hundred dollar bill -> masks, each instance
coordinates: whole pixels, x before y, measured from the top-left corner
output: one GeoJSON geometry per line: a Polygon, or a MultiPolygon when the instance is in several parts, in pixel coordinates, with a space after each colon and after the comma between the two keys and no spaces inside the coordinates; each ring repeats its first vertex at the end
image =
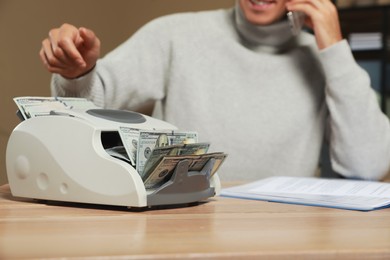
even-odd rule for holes
{"type": "Polygon", "coordinates": [[[208,178],[212,177],[216,172],[223,162],[227,156],[226,154],[219,152],[217,153],[212,153],[200,155],[187,155],[183,156],[171,155],[164,156],[158,163],[157,165],[146,178],[144,182],[146,188],[151,189],[156,188],[160,186],[171,178],[178,163],[183,160],[189,160],[189,167],[188,171],[197,172],[201,172],[209,161],[213,158],[214,163],[206,174],[208,174],[208,178]]]}
{"type": "Polygon", "coordinates": [[[188,144],[185,144],[181,146],[175,148],[172,152],[172,154],[179,155],[201,155],[207,153],[208,150],[210,146],[210,143],[192,143],[188,144]]]}
{"type": "Polygon", "coordinates": [[[141,177],[145,180],[151,173],[157,165],[162,158],[167,155],[174,155],[178,156],[189,155],[199,155],[207,153],[210,145],[209,143],[193,143],[189,144],[184,144],[172,146],[160,147],[156,147],[151,153],[143,168],[139,173],[141,173],[141,177]]]}
{"type": "Polygon", "coordinates": [[[174,151],[178,147],[182,145],[169,145],[171,146],[158,147],[152,150],[148,159],[144,165],[142,165],[143,167],[139,169],[137,169],[139,174],[140,174],[144,181],[147,177],[146,174],[150,172],[152,167],[156,165],[164,156],[169,155],[174,155],[174,151]]]}
{"type": "Polygon", "coordinates": [[[218,171],[220,167],[223,163],[227,157],[227,154],[221,153],[223,154],[218,154],[212,157],[215,159],[215,162],[211,171],[210,177],[211,177],[218,171]]]}
{"type": "Polygon", "coordinates": [[[153,171],[146,179],[144,183],[146,189],[150,189],[155,188],[162,185],[162,184],[170,179],[177,165],[180,161],[185,159],[190,161],[190,165],[192,162],[192,160],[196,159],[200,156],[195,156],[191,157],[189,156],[185,157],[179,156],[165,156],[160,160],[158,164],[153,171]]]}
{"type": "Polygon", "coordinates": [[[146,162],[151,155],[152,151],[156,148],[174,145],[181,144],[192,143],[196,143],[198,140],[198,136],[196,132],[178,131],[151,131],[139,130],[139,136],[136,157],[135,155],[136,168],[139,173],[143,173],[146,162]]]}
{"type": "Polygon", "coordinates": [[[38,98],[34,99],[25,97],[27,98],[14,98],[14,100],[20,112],[23,117],[23,119],[28,119],[36,116],[37,115],[49,115],[51,110],[60,109],[65,109],[66,107],[63,103],[57,100],[46,98],[38,98]]]}
{"type": "Polygon", "coordinates": [[[200,156],[199,159],[193,160],[193,161],[189,168],[190,171],[199,171],[203,170],[203,169],[209,161],[210,159],[214,159],[214,164],[212,168],[210,173],[210,177],[216,172],[227,156],[228,155],[221,152],[217,152],[215,153],[208,153],[200,156]]]}
{"type": "Polygon", "coordinates": [[[33,117],[40,116],[50,115],[50,112],[54,110],[70,109],[85,110],[93,108],[98,108],[91,102],[84,98],[75,98],[53,97],[17,97],[13,99],[16,104],[23,119],[28,119],[33,117]]]}
{"type": "Polygon", "coordinates": [[[139,129],[136,129],[128,127],[119,127],[119,134],[121,138],[123,144],[128,155],[130,161],[133,166],[136,166],[136,160],[137,150],[139,138],[139,133],[140,133],[139,129]]]}

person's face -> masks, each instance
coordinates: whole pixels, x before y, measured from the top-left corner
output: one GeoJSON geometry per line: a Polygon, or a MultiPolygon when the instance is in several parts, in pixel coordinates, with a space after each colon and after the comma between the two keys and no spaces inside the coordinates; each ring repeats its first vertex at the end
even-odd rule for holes
{"type": "Polygon", "coordinates": [[[239,3],[247,20],[252,23],[258,25],[267,25],[272,23],[278,20],[285,15],[286,11],[286,7],[285,6],[286,0],[239,0],[239,3]]]}

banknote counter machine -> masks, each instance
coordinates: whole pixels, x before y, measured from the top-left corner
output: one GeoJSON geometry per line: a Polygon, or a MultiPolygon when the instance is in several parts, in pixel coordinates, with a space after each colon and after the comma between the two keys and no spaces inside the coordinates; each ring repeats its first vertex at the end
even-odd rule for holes
{"type": "Polygon", "coordinates": [[[23,197],[41,200],[98,204],[131,207],[149,207],[161,205],[185,204],[201,201],[218,194],[220,190],[220,181],[217,173],[209,177],[210,169],[214,166],[211,159],[199,172],[188,171],[189,163],[185,160],[178,163],[170,179],[159,187],[152,189],[147,189],[140,175],[131,164],[109,155],[106,149],[120,138],[118,131],[120,125],[145,130],[175,130],[176,127],[163,121],[141,114],[128,111],[96,109],[82,111],[52,111],[52,115],[36,117],[24,120],[13,130],[7,146],[6,159],[7,174],[12,194],[17,197],[23,197]]]}

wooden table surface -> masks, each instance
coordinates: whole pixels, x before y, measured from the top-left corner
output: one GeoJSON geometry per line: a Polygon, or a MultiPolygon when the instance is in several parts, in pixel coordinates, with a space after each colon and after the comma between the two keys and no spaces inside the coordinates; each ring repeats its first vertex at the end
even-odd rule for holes
{"type": "Polygon", "coordinates": [[[69,203],[54,203],[46,204],[32,200],[15,198],[11,195],[8,184],[0,187],[0,259],[42,258],[93,259],[181,259],[185,258],[200,259],[220,258],[244,259],[280,259],[390,259],[390,208],[366,212],[274,203],[218,197],[212,198],[205,202],[186,207],[174,207],[151,210],[130,210],[118,207],[85,205],[69,203]]]}

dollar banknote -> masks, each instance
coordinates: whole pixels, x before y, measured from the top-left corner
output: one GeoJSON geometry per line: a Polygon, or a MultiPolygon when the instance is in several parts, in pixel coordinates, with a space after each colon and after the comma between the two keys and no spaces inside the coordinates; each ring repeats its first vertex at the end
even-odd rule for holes
{"type": "Polygon", "coordinates": [[[169,155],[181,156],[186,155],[199,155],[207,153],[210,145],[209,143],[193,143],[189,144],[181,144],[169,146],[161,147],[156,147],[151,153],[143,168],[139,172],[144,180],[148,177],[163,157],[169,155]]]}
{"type": "Polygon", "coordinates": [[[57,97],[39,97],[27,96],[25,97],[16,97],[13,99],[16,104],[23,119],[27,119],[39,116],[45,116],[50,115],[50,111],[57,110],[68,109],[85,110],[94,108],[98,108],[91,102],[84,98],[57,97]]]}
{"type": "Polygon", "coordinates": [[[136,167],[136,160],[139,137],[140,130],[128,127],[124,127],[120,126],[118,131],[122,142],[125,149],[127,153],[132,166],[136,167]]]}
{"type": "Polygon", "coordinates": [[[178,147],[181,145],[169,145],[171,146],[159,147],[158,147],[152,150],[149,156],[149,157],[142,166],[142,168],[137,168],[138,172],[144,180],[147,178],[147,175],[158,162],[165,156],[169,155],[173,155],[173,151],[178,147]]]}
{"type": "Polygon", "coordinates": [[[199,171],[203,170],[206,165],[209,161],[211,159],[213,159],[214,163],[211,169],[210,173],[210,177],[211,177],[217,172],[219,168],[227,157],[227,154],[221,152],[218,152],[214,153],[208,153],[201,156],[197,159],[192,160],[192,164],[189,166],[190,171],[199,171]]]}
{"type": "MultiPolygon", "coordinates": [[[[146,162],[150,157],[154,149],[169,146],[173,146],[181,144],[186,144],[197,143],[198,139],[198,136],[196,132],[178,131],[148,131],[140,130],[139,135],[138,142],[135,159],[136,165],[136,170],[142,174],[144,170],[146,162]]],[[[131,156],[134,157],[134,155],[131,156]]]]}
{"type": "Polygon", "coordinates": [[[211,178],[217,171],[224,161],[227,156],[226,154],[219,152],[217,153],[212,153],[200,155],[187,155],[181,156],[173,155],[167,155],[162,158],[161,159],[146,178],[145,177],[144,183],[146,189],[152,189],[156,188],[160,186],[171,179],[177,165],[180,161],[187,160],[189,164],[188,172],[203,172],[207,178],[211,178]],[[212,164],[210,169],[204,168],[210,160],[213,160],[213,164],[212,164]]]}
{"type": "MultiPolygon", "coordinates": [[[[190,156],[184,157],[186,156],[164,156],[158,163],[158,164],[148,177],[144,180],[144,184],[146,189],[148,189],[155,188],[159,186],[171,177],[178,163],[183,160],[189,160],[190,165],[195,158],[190,156]]],[[[200,156],[196,156],[197,158],[200,156]]]]}

